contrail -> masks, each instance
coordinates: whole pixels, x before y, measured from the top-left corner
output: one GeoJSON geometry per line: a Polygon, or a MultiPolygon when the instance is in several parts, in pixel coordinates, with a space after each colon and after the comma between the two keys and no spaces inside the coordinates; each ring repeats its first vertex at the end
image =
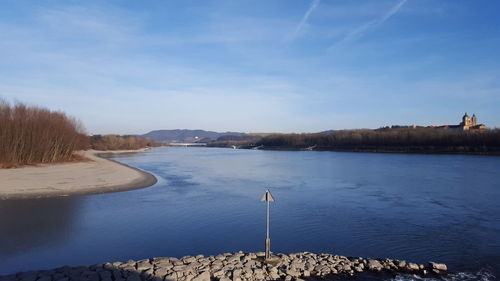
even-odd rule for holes
{"type": "Polygon", "coordinates": [[[396,14],[407,1],[408,0],[401,0],[400,2],[390,9],[387,13],[383,14],[380,18],[373,20],[360,26],[349,32],[346,36],[336,43],[330,48],[332,48],[336,46],[344,44],[344,43],[355,39],[360,37],[368,30],[376,27],[382,24],[391,17],[396,14]]]}
{"type": "Polygon", "coordinates": [[[293,39],[294,38],[298,35],[301,30],[311,14],[318,6],[319,5],[321,0],[313,0],[309,8],[302,18],[298,25],[297,26],[293,35],[291,38],[293,39]]]}

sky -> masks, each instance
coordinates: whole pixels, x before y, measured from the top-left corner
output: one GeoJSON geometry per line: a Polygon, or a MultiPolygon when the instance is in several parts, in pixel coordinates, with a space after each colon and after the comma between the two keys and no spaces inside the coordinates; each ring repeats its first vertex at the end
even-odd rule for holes
{"type": "Polygon", "coordinates": [[[465,112],[477,114],[480,123],[500,128],[500,1],[492,0],[234,0],[190,0],[98,1],[0,0],[0,97],[10,102],[17,101],[62,111],[82,121],[88,134],[140,134],[157,129],[201,129],[219,131],[260,132],[315,132],[332,129],[375,128],[390,125],[427,125],[458,124],[465,112]]]}

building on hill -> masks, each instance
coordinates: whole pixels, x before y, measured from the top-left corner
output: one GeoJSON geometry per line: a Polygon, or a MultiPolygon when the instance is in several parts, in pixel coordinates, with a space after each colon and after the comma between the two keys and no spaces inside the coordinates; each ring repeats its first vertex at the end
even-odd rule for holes
{"type": "Polygon", "coordinates": [[[475,114],[473,114],[471,118],[466,112],[465,114],[462,118],[462,122],[460,124],[456,125],[446,125],[438,126],[438,128],[452,129],[455,130],[464,130],[462,131],[469,130],[479,130],[484,129],[487,127],[483,124],[478,124],[477,121],[478,120],[475,114]]]}
{"type": "Polygon", "coordinates": [[[465,131],[470,130],[482,130],[487,128],[484,124],[478,124],[478,119],[474,113],[471,118],[466,112],[462,118],[462,122],[457,125],[433,125],[425,127],[426,126],[408,125],[396,125],[381,127],[375,130],[382,130],[405,129],[419,129],[424,128],[445,129],[465,131]]]}

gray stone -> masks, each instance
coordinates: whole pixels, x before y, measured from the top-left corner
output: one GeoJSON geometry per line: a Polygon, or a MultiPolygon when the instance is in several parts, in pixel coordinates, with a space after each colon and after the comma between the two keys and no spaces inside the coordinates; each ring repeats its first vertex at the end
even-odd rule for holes
{"type": "Polygon", "coordinates": [[[429,262],[429,264],[432,270],[433,269],[441,271],[447,271],[447,267],[446,264],[442,264],[433,262],[429,262]]]}
{"type": "Polygon", "coordinates": [[[413,271],[418,271],[420,269],[418,265],[419,264],[413,263],[408,263],[407,265],[407,269],[413,271]]]}
{"type": "Polygon", "coordinates": [[[406,268],[406,261],[402,260],[404,261],[399,261],[397,264],[398,267],[401,268],[406,268]]]}
{"type": "Polygon", "coordinates": [[[222,270],[217,270],[219,271],[215,271],[213,274],[214,277],[220,278],[226,275],[226,272],[222,270]]]}
{"type": "Polygon", "coordinates": [[[142,271],[150,269],[153,267],[151,263],[150,264],[149,260],[144,260],[137,262],[137,269],[138,271],[142,271]]]}
{"type": "Polygon", "coordinates": [[[167,281],[176,281],[178,280],[178,276],[177,273],[174,272],[174,273],[169,274],[164,277],[164,280],[167,281]]]}
{"type": "Polygon", "coordinates": [[[126,280],[129,281],[141,281],[140,275],[138,273],[134,272],[130,272],[127,277],[126,280]]]}
{"type": "Polygon", "coordinates": [[[285,272],[287,276],[298,277],[301,275],[300,272],[297,271],[292,269],[289,269],[285,271],[285,272]]]}
{"type": "Polygon", "coordinates": [[[351,265],[349,264],[345,264],[342,269],[344,270],[342,271],[350,271],[351,269],[351,265]]]}
{"type": "Polygon", "coordinates": [[[190,274],[185,275],[182,279],[184,281],[191,281],[194,277],[194,275],[189,273],[190,274]]]}
{"type": "Polygon", "coordinates": [[[162,278],[167,275],[171,272],[171,270],[166,268],[158,268],[154,271],[153,275],[158,277],[162,277],[162,278]]]}
{"type": "Polygon", "coordinates": [[[206,271],[202,273],[192,279],[192,281],[210,281],[210,273],[207,271],[206,271]]]}
{"type": "Polygon", "coordinates": [[[101,281],[112,281],[112,273],[108,271],[100,271],[99,274],[101,281]]]}
{"type": "Polygon", "coordinates": [[[176,272],[180,272],[184,271],[187,267],[186,265],[178,265],[174,266],[172,270],[176,272]]]}
{"type": "Polygon", "coordinates": [[[369,259],[368,262],[368,269],[370,270],[377,271],[381,271],[383,268],[382,264],[377,260],[371,259],[369,259]]]}

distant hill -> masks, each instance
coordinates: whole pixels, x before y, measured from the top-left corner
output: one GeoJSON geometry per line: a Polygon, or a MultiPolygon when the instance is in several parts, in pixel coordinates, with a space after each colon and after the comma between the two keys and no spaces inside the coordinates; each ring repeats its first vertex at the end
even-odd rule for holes
{"type": "Polygon", "coordinates": [[[162,142],[206,142],[216,140],[221,137],[230,135],[235,136],[243,135],[243,133],[237,132],[219,132],[200,130],[174,129],[176,130],[155,130],[140,136],[147,137],[155,141],[162,142]]]}

